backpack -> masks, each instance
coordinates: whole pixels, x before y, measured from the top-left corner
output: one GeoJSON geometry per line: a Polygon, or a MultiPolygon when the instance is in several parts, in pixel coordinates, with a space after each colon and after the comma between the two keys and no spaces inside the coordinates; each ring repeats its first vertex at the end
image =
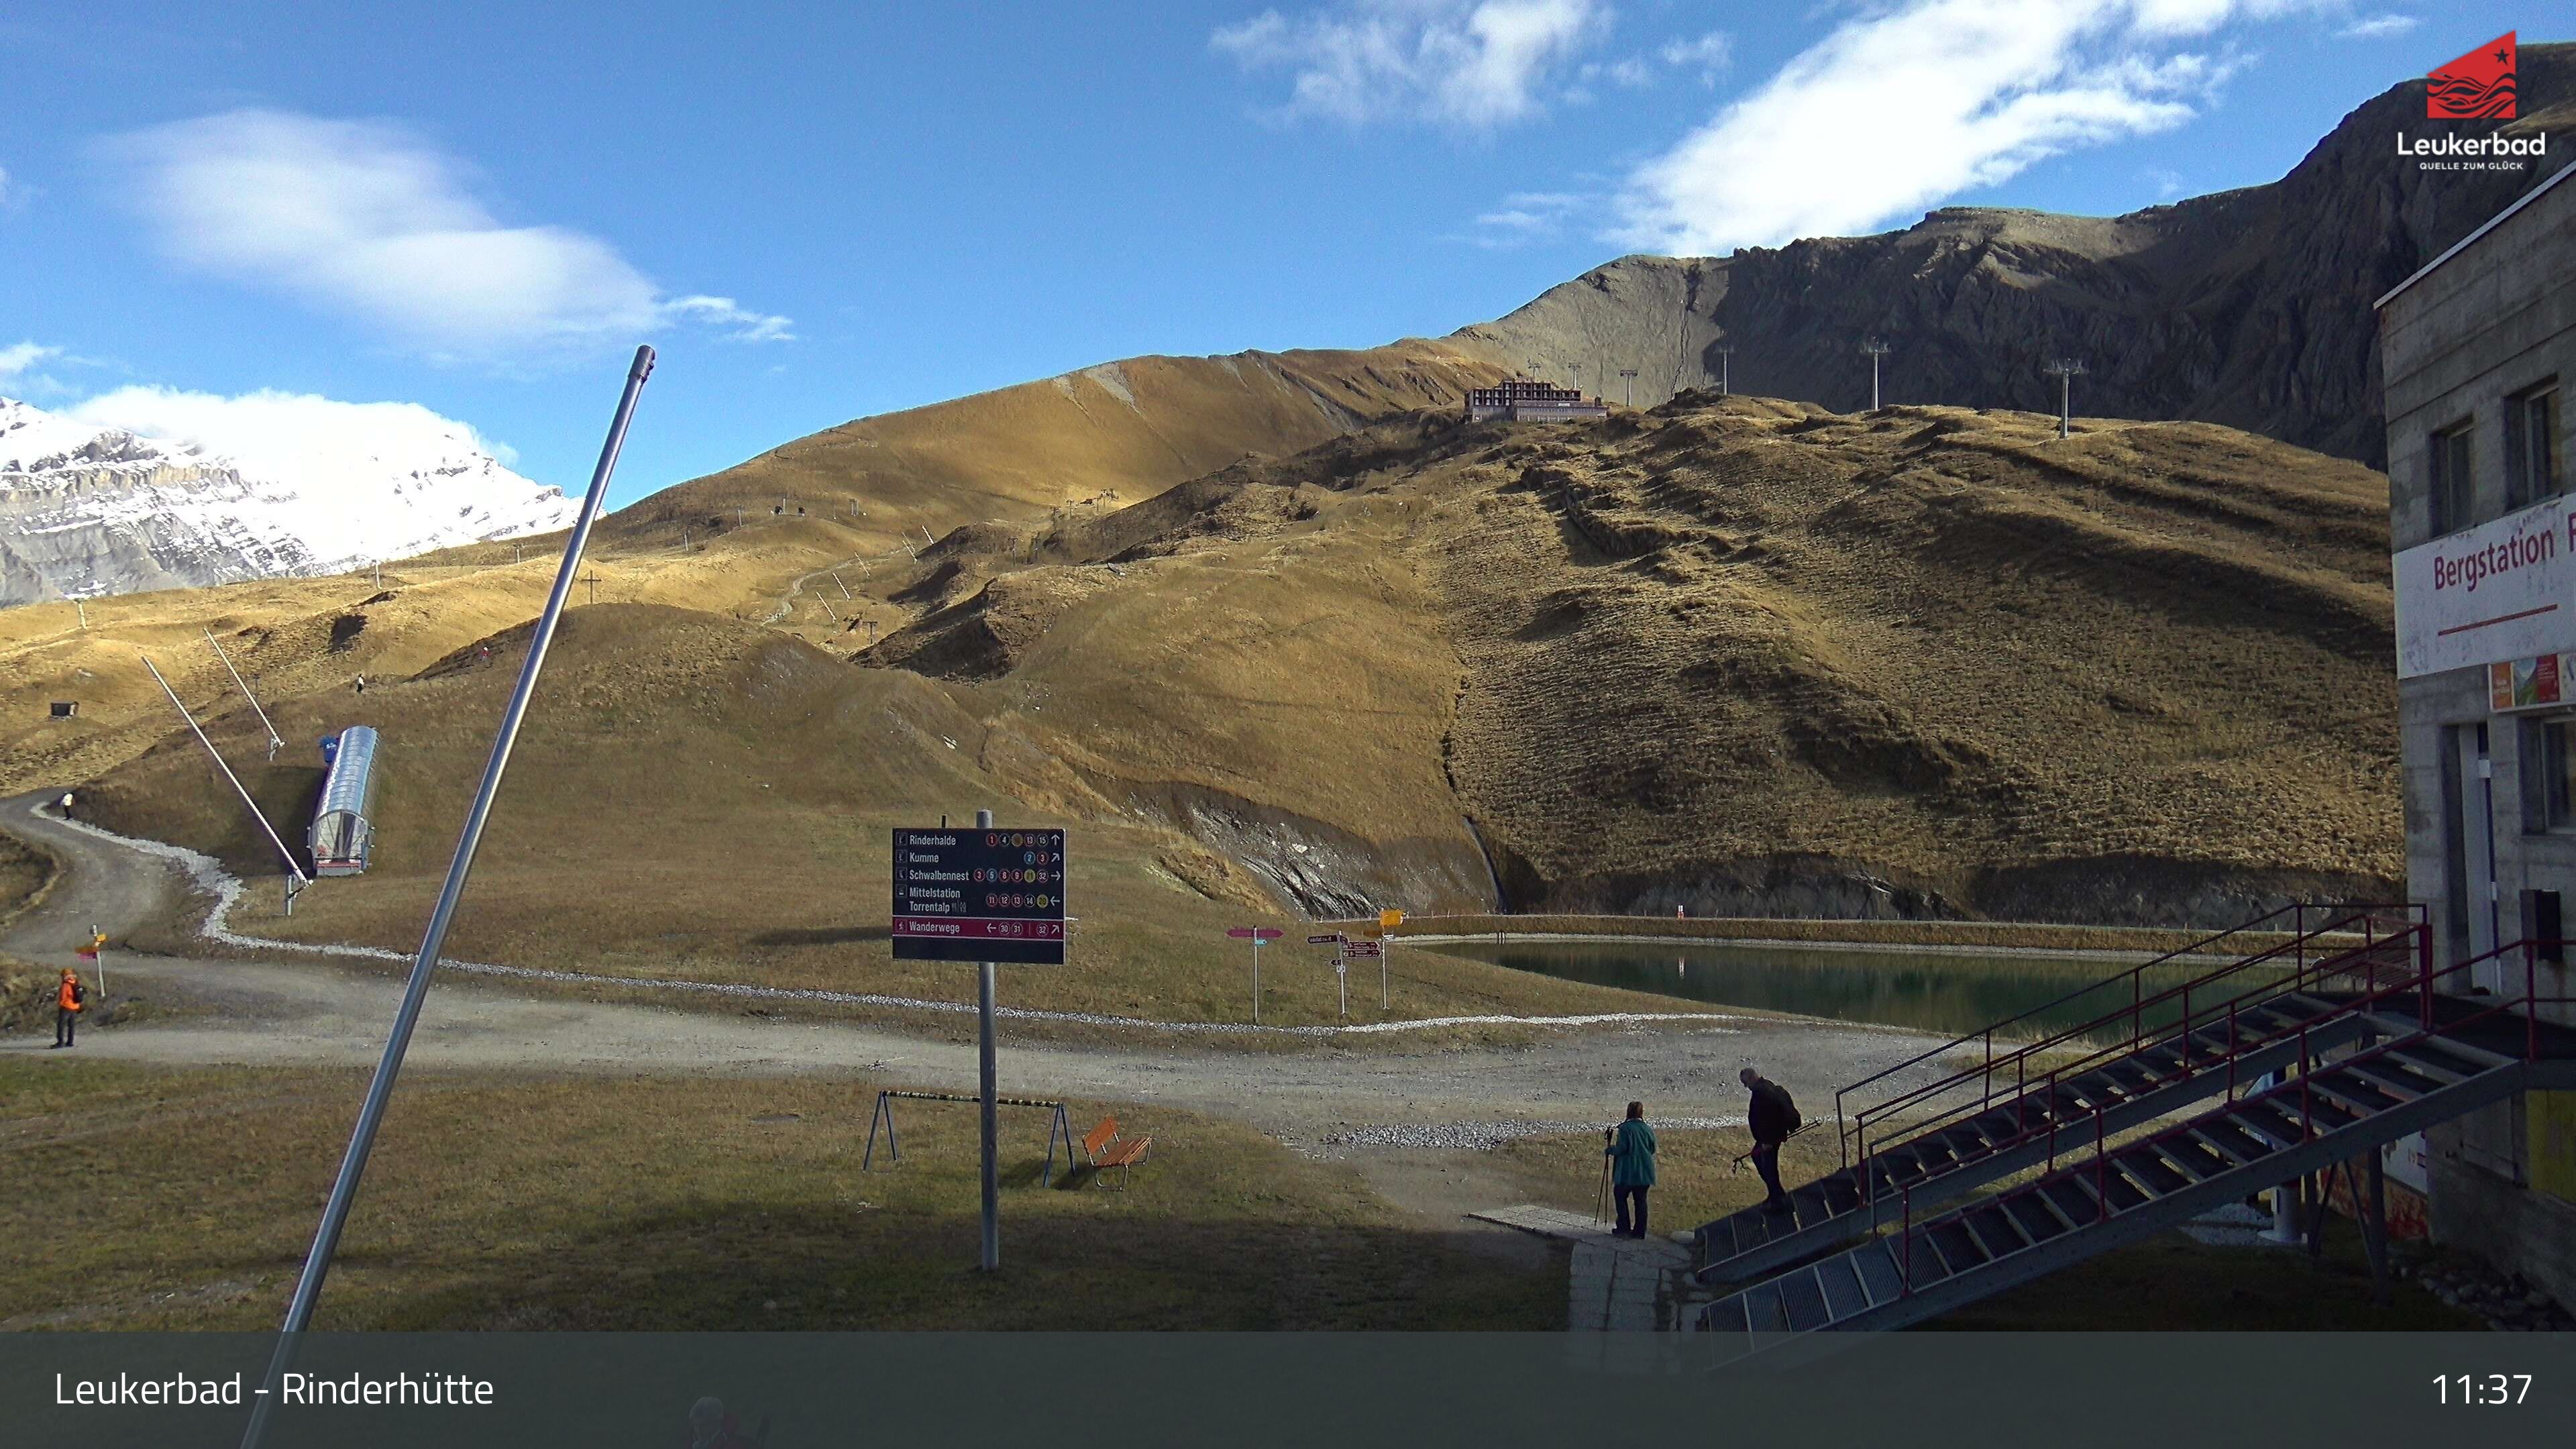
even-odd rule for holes
{"type": "Polygon", "coordinates": [[[1790,1094],[1777,1084],[1766,1081],[1763,1085],[1767,1089],[1770,1098],[1780,1114],[1783,1139],[1799,1130],[1802,1125],[1802,1118],[1790,1094]]]}

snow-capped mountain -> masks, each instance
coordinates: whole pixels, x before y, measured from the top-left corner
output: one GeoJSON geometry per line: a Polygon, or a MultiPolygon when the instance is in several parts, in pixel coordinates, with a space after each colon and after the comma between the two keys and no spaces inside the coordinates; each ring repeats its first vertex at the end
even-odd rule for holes
{"type": "MultiPolygon", "coordinates": [[[[234,401],[222,452],[181,437],[154,436],[46,412],[0,396],[0,605],[282,576],[327,574],[468,542],[541,532],[570,525],[577,503],[504,467],[465,426],[410,405],[349,405],[275,395],[234,401]],[[319,416],[337,426],[309,426],[319,416]]],[[[164,393],[159,400],[183,416],[192,395],[164,393]]]]}

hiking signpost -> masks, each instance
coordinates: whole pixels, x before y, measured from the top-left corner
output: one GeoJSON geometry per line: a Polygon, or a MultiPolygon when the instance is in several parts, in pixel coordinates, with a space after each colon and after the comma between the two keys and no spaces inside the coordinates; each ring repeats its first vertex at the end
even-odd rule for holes
{"type": "Polygon", "coordinates": [[[1228,929],[1229,938],[1248,940],[1252,948],[1252,1019],[1255,1024],[1259,1023],[1260,969],[1260,951],[1263,946],[1284,936],[1282,929],[1263,927],[1237,927],[1228,929]]]}
{"type": "Polygon", "coordinates": [[[1343,961],[1341,969],[1347,970],[1347,961],[1377,959],[1381,965],[1381,1011],[1387,1009],[1387,988],[1383,942],[1376,940],[1349,941],[1342,949],[1343,961]]]}
{"type": "Polygon", "coordinates": [[[978,811],[974,828],[896,828],[892,833],[892,905],[890,939],[894,959],[972,961],[979,965],[979,1047],[982,1225],[980,1264],[986,1271],[998,1270],[997,1069],[994,1021],[996,963],[1064,964],[1065,833],[1061,830],[996,830],[990,811],[978,811]]]}
{"type": "Polygon", "coordinates": [[[894,959],[1064,964],[1065,833],[1062,829],[1006,831],[989,828],[989,812],[979,812],[977,828],[897,829],[893,832],[893,892],[891,936],[894,959]]]}

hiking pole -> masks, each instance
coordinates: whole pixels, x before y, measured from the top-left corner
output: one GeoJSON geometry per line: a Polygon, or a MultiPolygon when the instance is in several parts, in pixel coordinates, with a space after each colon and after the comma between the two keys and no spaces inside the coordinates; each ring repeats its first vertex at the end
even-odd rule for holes
{"type": "Polygon", "coordinates": [[[535,629],[413,966],[381,1060],[373,1077],[282,1326],[279,1341],[242,1442],[243,1449],[257,1449],[280,1382],[311,1319],[423,1004],[430,981],[543,663],[577,577],[585,547],[604,500],[638,397],[656,359],[653,347],[639,346],[551,591],[535,629]]]}
{"type": "Polygon", "coordinates": [[[1611,1214],[1611,1190],[1612,1162],[1608,1146],[1615,1138],[1616,1128],[1605,1128],[1605,1144],[1599,1188],[1596,1199],[1596,1224],[1609,1222],[1611,1214]]]}
{"type": "MultiPolygon", "coordinates": [[[[1804,1123],[1783,1139],[1783,1145],[1786,1141],[1793,1140],[1819,1124],[1813,1123],[1804,1123]]],[[[1735,1156],[1732,1160],[1734,1167],[1740,1171],[1742,1165],[1751,1158],[1755,1149],[1750,1149],[1746,1152],[1735,1156]]]]}

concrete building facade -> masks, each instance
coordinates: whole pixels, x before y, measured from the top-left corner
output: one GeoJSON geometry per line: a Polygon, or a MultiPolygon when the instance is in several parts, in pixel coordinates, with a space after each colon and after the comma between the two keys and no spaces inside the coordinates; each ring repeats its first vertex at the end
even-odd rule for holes
{"type": "Polygon", "coordinates": [[[1608,412],[1607,404],[1598,399],[1587,399],[1580,391],[1542,382],[1512,378],[1492,388],[1470,390],[1466,402],[1466,417],[1471,421],[1499,418],[1517,422],[1606,417],[1608,412]]]}
{"type": "MultiPolygon", "coordinates": [[[[2576,1021],[2564,938],[2576,935],[2576,497],[2564,404],[2576,394],[2576,182],[2561,170],[2378,301],[2387,426],[2409,895],[2429,907],[2436,964],[2453,994],[2562,999],[2536,1008],[2546,1020],[2576,1021]]],[[[2568,1139],[2575,1093],[2536,1091],[2428,1133],[2415,1151],[2391,1156],[2391,1171],[2426,1192],[2434,1237],[2466,1246],[2576,1302],[2576,1154],[2568,1139]]]]}

